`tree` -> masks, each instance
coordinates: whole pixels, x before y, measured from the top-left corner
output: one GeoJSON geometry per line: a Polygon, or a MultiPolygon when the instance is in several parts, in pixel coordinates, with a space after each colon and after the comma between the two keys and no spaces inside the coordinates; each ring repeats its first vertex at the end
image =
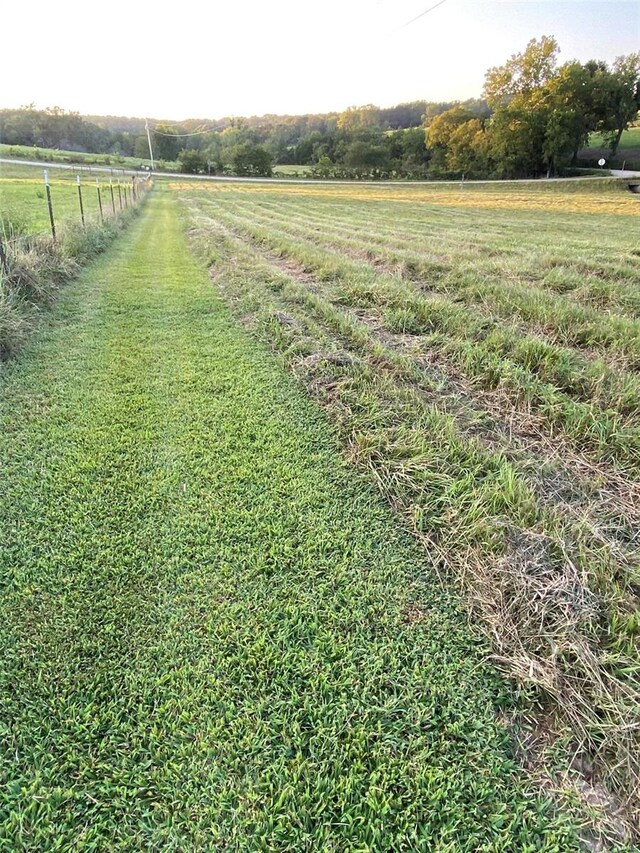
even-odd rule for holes
{"type": "Polygon", "coordinates": [[[149,150],[148,141],[146,134],[136,137],[134,145],[134,156],[141,159],[148,159],[150,154],[149,150]]]}
{"type": "Polygon", "coordinates": [[[380,126],[380,108],[370,104],[365,106],[357,107],[353,106],[342,112],[339,116],[337,122],[338,129],[349,132],[353,132],[369,128],[380,126]]]}
{"type": "Polygon", "coordinates": [[[344,157],[344,165],[358,177],[369,175],[380,178],[381,173],[389,170],[390,166],[388,149],[382,145],[372,144],[365,141],[357,140],[349,144],[344,157]]]}
{"type": "Polygon", "coordinates": [[[426,147],[424,130],[420,127],[411,127],[406,129],[397,131],[394,135],[394,141],[398,148],[400,162],[399,171],[409,177],[416,178],[425,177],[429,161],[429,153],[426,147]]]}
{"type": "Polygon", "coordinates": [[[522,53],[512,55],[503,66],[496,67],[489,69],[485,77],[484,96],[492,111],[506,106],[519,95],[524,103],[527,97],[544,86],[554,74],[559,50],[558,44],[553,37],[543,36],[539,40],[531,39],[522,53]]]}
{"type": "Polygon", "coordinates": [[[272,174],[272,158],[268,151],[264,148],[249,142],[245,142],[235,146],[231,153],[231,167],[234,174],[241,176],[270,177],[272,174]]]}
{"type": "Polygon", "coordinates": [[[547,169],[549,164],[545,149],[547,123],[552,109],[548,87],[556,72],[556,63],[559,50],[557,42],[551,37],[543,36],[540,40],[532,39],[523,52],[512,56],[503,66],[491,68],[485,76],[484,96],[493,112],[491,123],[491,153],[500,173],[506,177],[539,174],[547,169]]]}
{"type": "Polygon", "coordinates": [[[554,169],[563,162],[576,162],[578,151],[586,144],[590,132],[596,127],[596,102],[597,76],[602,68],[602,64],[590,62],[583,65],[577,62],[571,62],[561,66],[544,87],[548,107],[543,152],[549,168],[554,169]]]}
{"type": "Polygon", "coordinates": [[[318,160],[317,164],[313,168],[312,173],[314,177],[323,178],[329,178],[334,176],[335,165],[327,155],[321,155],[318,160]]]}
{"type": "Polygon", "coordinates": [[[182,149],[178,155],[178,160],[181,172],[195,174],[204,173],[207,169],[207,157],[205,153],[194,149],[182,149]]]}
{"type": "Polygon", "coordinates": [[[611,155],[615,156],[622,134],[635,119],[640,109],[640,52],[616,58],[612,70],[608,70],[601,75],[599,90],[599,119],[595,128],[602,133],[606,143],[611,148],[611,155]]]}
{"type": "Polygon", "coordinates": [[[161,121],[155,128],[153,132],[153,147],[155,158],[170,161],[176,160],[179,152],[184,145],[184,141],[179,137],[179,130],[173,126],[161,121]]]}
{"type": "Polygon", "coordinates": [[[485,131],[483,123],[478,119],[473,118],[456,127],[449,140],[447,159],[447,166],[452,170],[468,175],[472,174],[479,175],[485,174],[489,171],[490,155],[490,137],[485,131]]]}
{"type": "Polygon", "coordinates": [[[472,114],[465,108],[459,105],[457,105],[441,113],[432,119],[429,124],[426,131],[426,146],[431,149],[439,147],[444,149],[448,149],[450,140],[452,136],[459,127],[474,118],[472,114]]]}

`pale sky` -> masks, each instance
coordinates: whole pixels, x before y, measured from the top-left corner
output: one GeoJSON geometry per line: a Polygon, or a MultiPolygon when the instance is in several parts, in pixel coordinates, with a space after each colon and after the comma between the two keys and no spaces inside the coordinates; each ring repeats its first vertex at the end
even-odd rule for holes
{"type": "Polygon", "coordinates": [[[438,0],[321,0],[309,4],[286,0],[162,3],[158,0],[116,0],[98,7],[83,0],[38,1],[5,3],[2,24],[4,35],[0,61],[0,107],[13,107],[32,102],[39,108],[56,105],[88,114],[110,114],[174,119],[335,111],[372,102],[383,107],[410,100],[449,100],[480,96],[486,68],[499,64],[543,34],[556,36],[561,48],[561,60],[612,59],[640,49],[640,0],[628,2],[579,0],[526,2],[519,0],[447,0],[409,26],[403,26],[438,0]]]}

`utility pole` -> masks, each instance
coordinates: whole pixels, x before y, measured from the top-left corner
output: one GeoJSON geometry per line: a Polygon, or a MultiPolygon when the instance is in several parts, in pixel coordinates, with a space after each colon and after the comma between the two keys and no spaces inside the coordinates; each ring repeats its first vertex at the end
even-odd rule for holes
{"type": "Polygon", "coordinates": [[[153,172],[155,168],[154,165],[154,161],[150,133],[147,119],[145,119],[145,128],[147,135],[149,150],[151,165],[151,169],[153,172]]]}

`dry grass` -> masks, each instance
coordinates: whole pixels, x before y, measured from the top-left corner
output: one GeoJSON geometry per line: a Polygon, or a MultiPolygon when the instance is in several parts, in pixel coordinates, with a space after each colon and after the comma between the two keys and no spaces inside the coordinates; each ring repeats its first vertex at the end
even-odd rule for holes
{"type": "MultiPolygon", "coordinates": [[[[524,712],[530,716],[540,702],[555,715],[553,773],[569,773],[586,809],[593,786],[606,790],[598,822],[612,837],[640,824],[639,615],[638,479],[640,410],[634,401],[638,366],[610,359],[602,369],[602,396],[584,394],[580,386],[595,363],[587,348],[564,341],[567,386],[561,391],[553,374],[527,368],[518,336],[557,355],[539,329],[495,311],[496,300],[509,299],[537,266],[555,274],[554,287],[536,289],[537,310],[552,317],[566,280],[575,307],[588,306],[590,321],[606,330],[627,310],[614,292],[619,283],[631,307],[639,295],[637,270],[628,246],[639,207],[612,189],[591,200],[594,209],[567,224],[566,213],[582,198],[582,190],[534,189],[534,202],[521,218],[506,217],[494,193],[451,221],[451,192],[425,210],[423,190],[395,192],[313,188],[313,203],[306,190],[245,188],[182,193],[192,208],[195,243],[215,271],[216,282],[245,323],[273,346],[334,419],[352,463],[364,467],[437,563],[444,583],[464,588],[472,617],[490,636],[496,661],[531,699],[524,712]],[[428,262],[449,280],[448,304],[456,306],[455,271],[469,262],[467,246],[491,256],[494,274],[478,282],[475,301],[466,302],[469,324],[490,321],[503,342],[481,371],[476,368],[478,351],[488,354],[486,337],[470,338],[463,325],[413,326],[416,305],[426,305],[418,291],[428,262]],[[580,268],[601,282],[608,299],[597,308],[590,292],[572,286],[580,268]],[[619,218],[597,220],[597,246],[580,230],[599,208],[619,218]],[[368,228],[372,242],[383,232],[386,252],[366,250],[368,228]],[[513,348],[505,349],[505,330],[513,335],[513,348]],[[579,767],[594,766],[587,780],[579,767]],[[533,237],[523,253],[521,240],[533,237]]],[[[616,347],[630,347],[635,327],[622,324],[616,347]]]]}

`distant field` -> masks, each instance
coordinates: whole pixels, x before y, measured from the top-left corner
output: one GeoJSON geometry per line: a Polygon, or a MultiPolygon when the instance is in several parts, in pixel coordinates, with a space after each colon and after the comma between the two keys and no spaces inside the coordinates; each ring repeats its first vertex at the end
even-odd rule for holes
{"type": "MultiPolygon", "coordinates": [[[[640,154],[640,127],[632,127],[625,131],[622,135],[618,149],[621,152],[627,150],[637,150],[640,154]]],[[[588,147],[598,149],[605,147],[605,142],[600,134],[591,134],[588,147]]]]}
{"type": "Polygon", "coordinates": [[[289,368],[331,414],[351,461],[367,469],[425,547],[441,555],[442,569],[462,584],[504,667],[522,684],[537,684],[545,695],[561,699],[556,705],[574,737],[585,738],[635,808],[639,808],[640,751],[632,722],[640,700],[639,530],[640,520],[640,200],[613,180],[564,184],[396,187],[290,185],[173,185],[192,217],[195,246],[206,259],[221,293],[247,327],[281,354],[289,368]]]}
{"type": "Polygon", "coordinates": [[[587,159],[594,162],[602,156],[607,160],[607,167],[620,168],[624,165],[626,169],[640,170],[640,127],[633,127],[623,133],[615,158],[611,160],[610,151],[600,134],[592,134],[589,141],[589,148],[580,152],[580,159],[587,159]]]}
{"type": "Polygon", "coordinates": [[[308,176],[312,168],[310,165],[275,165],[273,169],[274,176],[293,177],[303,177],[308,176]]]}
{"type": "MultiPolygon", "coordinates": [[[[108,166],[115,169],[120,168],[144,170],[151,167],[151,160],[143,158],[128,157],[112,154],[101,154],[42,148],[34,146],[21,146],[0,144],[0,157],[73,164],[108,166]]],[[[178,169],[178,163],[174,161],[163,162],[163,167],[169,171],[178,169]]],[[[159,168],[157,161],[154,167],[159,168]]]]}
{"type": "MultiPolygon", "coordinates": [[[[19,232],[34,233],[49,230],[49,217],[44,182],[44,170],[37,167],[0,164],[0,217],[4,223],[11,222],[19,232]]],[[[99,213],[96,178],[101,186],[103,209],[106,214],[113,210],[109,185],[110,176],[102,172],[93,174],[69,166],[68,170],[52,169],[48,172],[55,218],[57,223],[73,220],[80,221],[79,201],[76,182],[77,174],[81,176],[85,217],[97,221],[99,213]]],[[[117,185],[130,186],[131,177],[113,174],[115,209],[120,207],[117,185]]]]}

